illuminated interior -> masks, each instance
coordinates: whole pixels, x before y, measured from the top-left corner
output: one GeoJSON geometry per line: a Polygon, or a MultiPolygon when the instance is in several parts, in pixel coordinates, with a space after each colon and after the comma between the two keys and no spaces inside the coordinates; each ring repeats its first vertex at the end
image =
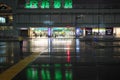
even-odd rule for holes
{"type": "Polygon", "coordinates": [[[53,28],[52,29],[53,37],[73,37],[75,33],[73,32],[75,32],[75,28],[71,27],[55,27],[53,28]]]}
{"type": "Polygon", "coordinates": [[[31,27],[29,33],[30,31],[30,37],[33,38],[40,37],[38,38],[42,37],[46,37],[50,36],[55,37],[74,37],[75,33],[75,28],[71,27],[67,28],[69,27],[51,27],[53,28],[42,27],[38,28],[40,27],[37,28],[31,27]]]}
{"type": "Polygon", "coordinates": [[[93,36],[94,35],[99,35],[97,34],[101,35],[105,35],[105,33],[106,29],[104,28],[93,28],[92,31],[93,36]]]}
{"type": "Polygon", "coordinates": [[[108,28],[110,27],[106,28],[81,28],[77,27],[79,28],[71,27],[40,27],[34,28],[36,27],[31,27],[29,30],[29,37],[34,38],[38,37],[37,38],[47,37],[51,36],[49,37],[60,38],[74,38],[75,36],[82,37],[88,35],[86,34],[95,35],[103,36],[106,35],[113,35],[113,32],[114,34],[118,34],[116,35],[118,38],[119,34],[119,28],[115,27],[117,28],[114,28],[114,33],[113,30],[113,28],[108,28]],[[86,33],[87,32],[89,33],[86,33]]]}
{"type": "Polygon", "coordinates": [[[114,33],[116,37],[120,37],[120,28],[119,27],[115,27],[114,29],[114,33]]]}
{"type": "Polygon", "coordinates": [[[0,17],[0,23],[6,23],[6,19],[4,17],[0,17]]]}
{"type": "Polygon", "coordinates": [[[42,28],[30,28],[30,37],[32,38],[36,37],[34,38],[39,37],[46,37],[48,34],[48,28],[44,27],[40,27],[42,28]]]}

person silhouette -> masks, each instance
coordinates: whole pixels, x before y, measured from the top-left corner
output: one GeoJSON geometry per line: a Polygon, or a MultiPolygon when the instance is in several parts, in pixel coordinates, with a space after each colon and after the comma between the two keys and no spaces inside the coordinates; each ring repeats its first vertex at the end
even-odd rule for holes
{"type": "Polygon", "coordinates": [[[19,36],[19,40],[20,44],[19,42],[20,46],[20,55],[22,59],[23,57],[23,50],[22,52],[23,44],[23,37],[21,36],[19,36]]]}

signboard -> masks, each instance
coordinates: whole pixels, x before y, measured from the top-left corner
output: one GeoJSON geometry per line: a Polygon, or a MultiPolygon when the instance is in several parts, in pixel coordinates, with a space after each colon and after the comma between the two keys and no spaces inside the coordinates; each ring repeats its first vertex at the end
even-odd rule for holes
{"type": "Polygon", "coordinates": [[[106,35],[113,35],[113,28],[106,28],[106,35]]]}
{"type": "Polygon", "coordinates": [[[72,0],[64,0],[64,8],[72,8],[72,0]]]}
{"type": "Polygon", "coordinates": [[[26,0],[25,8],[38,8],[38,0],[28,0],[27,2],[26,0]]]}
{"type": "Polygon", "coordinates": [[[92,35],[92,28],[85,28],[86,32],[85,30],[86,34],[87,35],[92,35]]]}
{"type": "Polygon", "coordinates": [[[33,8],[43,8],[41,9],[46,8],[58,8],[56,9],[61,8],[72,8],[72,0],[26,0],[25,7],[26,8],[30,9],[33,8]],[[62,6],[62,4],[63,4],[63,5],[62,6]]]}
{"type": "Polygon", "coordinates": [[[61,0],[54,0],[54,8],[61,8],[61,0]]]}
{"type": "Polygon", "coordinates": [[[50,4],[49,0],[42,0],[41,4],[41,8],[50,8],[50,4]]]}

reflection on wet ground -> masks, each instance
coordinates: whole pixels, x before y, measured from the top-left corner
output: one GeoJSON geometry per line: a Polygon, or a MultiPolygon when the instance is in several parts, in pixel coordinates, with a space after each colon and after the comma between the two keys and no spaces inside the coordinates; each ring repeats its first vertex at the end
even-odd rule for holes
{"type": "Polygon", "coordinates": [[[18,47],[18,43],[14,42],[0,42],[0,73],[12,65],[19,61],[19,56],[18,58],[19,54],[18,51],[19,53],[19,49],[15,47],[18,47]],[[15,46],[15,44],[16,44],[16,45],[15,46]]]}
{"type": "Polygon", "coordinates": [[[27,66],[28,67],[24,69],[20,74],[16,76],[13,80],[107,80],[111,79],[109,80],[114,80],[115,78],[120,79],[119,76],[119,70],[120,64],[119,66],[103,65],[97,65],[87,64],[87,65],[72,63],[60,63],[62,64],[56,63],[54,64],[50,63],[46,64],[42,63],[44,64],[40,63],[42,64],[31,64],[27,66]]]}
{"type": "MultiPolygon", "coordinates": [[[[112,41],[114,42],[105,42],[81,41],[78,39],[57,39],[50,38],[46,39],[34,39],[24,40],[22,50],[24,58],[32,53],[36,52],[40,53],[40,54],[37,59],[36,59],[31,63],[12,80],[105,80],[112,79],[112,80],[116,77],[120,80],[118,72],[120,71],[119,66],[120,68],[120,47],[118,47],[120,43],[120,42],[116,41],[118,42],[112,41]],[[109,44],[109,46],[111,45],[113,47],[108,47],[109,44]],[[100,47],[101,45],[105,47],[100,47]]],[[[12,65],[21,60],[20,54],[19,43],[20,42],[0,42],[0,62],[1,66],[0,68],[1,70],[10,64],[12,65]]]]}

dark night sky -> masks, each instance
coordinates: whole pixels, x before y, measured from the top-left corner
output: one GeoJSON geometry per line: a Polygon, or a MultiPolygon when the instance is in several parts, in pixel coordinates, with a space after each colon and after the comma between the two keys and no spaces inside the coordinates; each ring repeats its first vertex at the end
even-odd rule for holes
{"type": "Polygon", "coordinates": [[[101,3],[106,4],[120,4],[120,0],[73,0],[73,3],[77,4],[86,3],[100,3],[103,4],[101,3]]]}
{"type": "MultiPolygon", "coordinates": [[[[81,4],[85,3],[94,4],[98,3],[103,4],[120,4],[120,0],[73,0],[73,4],[81,4]]],[[[19,1],[24,3],[26,1],[24,0],[19,0],[19,1]]]]}
{"type": "MultiPolygon", "coordinates": [[[[87,7],[91,8],[89,7],[93,6],[94,6],[95,9],[95,6],[94,5],[98,4],[99,6],[99,8],[114,8],[119,9],[120,7],[120,0],[73,0],[73,4],[75,8],[82,7],[86,8],[87,7]],[[81,5],[82,5],[82,6],[81,7],[81,5]]],[[[92,8],[93,8],[94,7],[92,7],[92,8]]]]}

